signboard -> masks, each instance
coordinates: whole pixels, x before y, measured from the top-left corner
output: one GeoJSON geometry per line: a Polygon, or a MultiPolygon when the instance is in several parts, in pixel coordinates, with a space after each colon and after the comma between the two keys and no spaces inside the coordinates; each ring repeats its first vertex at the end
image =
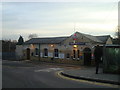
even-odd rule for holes
{"type": "Polygon", "coordinates": [[[59,54],[59,58],[64,59],[64,55],[65,54],[61,53],[59,54]]]}
{"type": "Polygon", "coordinates": [[[50,57],[53,57],[53,53],[48,53],[49,58],[50,57]]]}
{"type": "Polygon", "coordinates": [[[79,42],[73,43],[75,42],[69,42],[69,45],[85,45],[85,42],[79,42]]]}

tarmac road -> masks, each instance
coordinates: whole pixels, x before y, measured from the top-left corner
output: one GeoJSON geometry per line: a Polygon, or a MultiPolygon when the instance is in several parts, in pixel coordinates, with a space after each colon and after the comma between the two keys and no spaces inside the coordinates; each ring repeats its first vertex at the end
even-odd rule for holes
{"type": "Polygon", "coordinates": [[[93,84],[81,81],[76,81],[68,79],[63,78],[57,74],[57,72],[62,71],[69,68],[65,67],[61,67],[56,65],[43,64],[37,65],[23,62],[15,61],[9,61],[5,60],[5,62],[3,59],[2,76],[2,88],[111,88],[111,87],[100,84],[93,84]]]}

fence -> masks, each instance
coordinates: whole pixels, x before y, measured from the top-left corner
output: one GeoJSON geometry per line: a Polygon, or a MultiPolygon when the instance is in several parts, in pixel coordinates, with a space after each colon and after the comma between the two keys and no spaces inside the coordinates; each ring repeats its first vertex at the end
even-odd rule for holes
{"type": "Polygon", "coordinates": [[[15,52],[2,52],[2,59],[5,60],[16,60],[16,56],[15,52]]]}

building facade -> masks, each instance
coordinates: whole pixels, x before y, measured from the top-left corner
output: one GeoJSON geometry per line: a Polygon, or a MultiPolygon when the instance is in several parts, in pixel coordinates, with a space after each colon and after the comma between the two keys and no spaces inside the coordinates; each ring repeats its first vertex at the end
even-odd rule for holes
{"type": "Polygon", "coordinates": [[[110,36],[109,35],[105,36],[94,36],[86,34],[80,33],[81,32],[77,32],[67,37],[59,37],[41,38],[33,38],[27,41],[22,44],[16,45],[16,50],[17,58],[22,59],[34,60],[38,60],[51,62],[68,63],[72,63],[86,65],[90,65],[94,60],[93,61],[94,57],[93,53],[94,51],[94,46],[98,45],[96,44],[103,45],[108,44],[112,44],[112,41],[110,36]]]}

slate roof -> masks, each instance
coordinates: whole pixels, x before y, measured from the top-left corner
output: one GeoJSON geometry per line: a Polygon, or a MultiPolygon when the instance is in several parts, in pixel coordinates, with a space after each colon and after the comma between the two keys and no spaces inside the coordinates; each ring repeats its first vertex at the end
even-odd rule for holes
{"type": "Polygon", "coordinates": [[[110,36],[111,35],[106,35],[104,36],[96,36],[97,38],[103,42],[106,42],[110,36]]]}
{"type": "Polygon", "coordinates": [[[102,43],[102,41],[96,37],[91,35],[80,33],[79,32],[77,33],[81,34],[87,38],[95,42],[102,43]]]}
{"type": "MultiPolygon", "coordinates": [[[[44,44],[58,44],[70,37],[71,36],[68,36],[64,37],[56,37],[42,38],[33,38],[25,42],[24,44],[39,44],[37,43],[44,44]]],[[[107,39],[111,36],[110,35],[102,36],[94,36],[90,35],[77,32],[75,32],[81,34],[85,37],[95,42],[100,43],[106,43],[107,39]]]]}
{"type": "Polygon", "coordinates": [[[107,38],[111,38],[111,36],[109,35],[97,36],[93,36],[88,34],[84,34],[79,32],[76,32],[83,35],[89,39],[95,42],[102,43],[107,43],[105,42],[109,39],[107,38]]]}
{"type": "Polygon", "coordinates": [[[37,43],[46,44],[56,44],[60,43],[69,37],[51,37],[49,38],[33,38],[25,42],[24,44],[39,44],[37,43]]]}

